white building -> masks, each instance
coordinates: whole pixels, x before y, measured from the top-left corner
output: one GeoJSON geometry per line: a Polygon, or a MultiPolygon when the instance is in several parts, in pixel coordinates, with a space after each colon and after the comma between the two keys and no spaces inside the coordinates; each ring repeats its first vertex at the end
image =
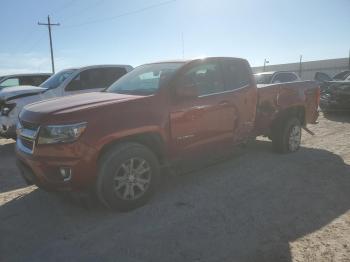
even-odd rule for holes
{"type": "MultiPolygon", "coordinates": [[[[300,67],[300,63],[294,63],[274,65],[266,65],[265,71],[291,71],[295,72],[300,76],[300,68],[301,70],[301,78],[305,80],[313,80],[316,72],[322,72],[326,73],[331,76],[334,76],[335,74],[345,70],[350,70],[350,64],[349,58],[341,58],[337,59],[333,59],[323,60],[304,62],[301,63],[301,68],[300,67]]],[[[263,66],[259,67],[253,67],[254,73],[258,73],[263,72],[263,66]]]]}

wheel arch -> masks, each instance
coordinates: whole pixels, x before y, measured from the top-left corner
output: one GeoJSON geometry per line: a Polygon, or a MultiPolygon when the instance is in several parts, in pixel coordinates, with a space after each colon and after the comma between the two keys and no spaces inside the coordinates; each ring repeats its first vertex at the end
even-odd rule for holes
{"type": "Polygon", "coordinates": [[[273,127],[282,120],[292,117],[294,117],[298,118],[302,126],[304,126],[306,123],[306,111],[305,107],[301,105],[302,106],[295,106],[284,109],[278,113],[276,117],[273,121],[272,126],[273,127]]]}
{"type": "Polygon", "coordinates": [[[101,157],[112,148],[120,144],[127,143],[127,142],[136,143],[140,144],[146,147],[153,152],[156,156],[160,164],[164,164],[166,160],[165,151],[166,153],[165,144],[165,143],[163,139],[159,133],[155,132],[144,132],[146,133],[135,134],[120,138],[118,138],[107,143],[102,147],[99,153],[98,160],[99,162],[101,158],[101,157]]]}

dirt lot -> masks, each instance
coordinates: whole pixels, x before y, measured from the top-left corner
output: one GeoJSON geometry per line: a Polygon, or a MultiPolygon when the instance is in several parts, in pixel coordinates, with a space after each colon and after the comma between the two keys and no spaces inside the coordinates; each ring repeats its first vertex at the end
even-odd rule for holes
{"type": "Polygon", "coordinates": [[[313,137],[304,132],[303,148],[297,154],[281,155],[272,153],[270,142],[261,140],[245,149],[241,149],[227,160],[185,175],[167,175],[164,179],[160,191],[147,206],[128,213],[113,213],[97,206],[89,209],[81,207],[60,196],[44,192],[34,187],[25,187],[15,167],[12,141],[0,139],[0,261],[194,261],[350,261],[350,116],[333,117],[320,118],[320,125],[310,127],[317,135],[313,137]]]}

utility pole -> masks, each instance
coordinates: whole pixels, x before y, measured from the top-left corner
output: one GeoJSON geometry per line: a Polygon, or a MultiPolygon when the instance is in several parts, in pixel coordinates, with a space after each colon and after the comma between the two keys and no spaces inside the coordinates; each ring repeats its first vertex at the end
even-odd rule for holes
{"type": "Polygon", "coordinates": [[[44,23],[38,22],[38,25],[43,25],[48,27],[49,35],[50,47],[51,57],[52,71],[53,75],[55,72],[54,59],[53,50],[52,39],[51,30],[51,26],[58,26],[61,24],[57,23],[51,23],[50,20],[50,16],[48,16],[47,19],[47,23],[44,23]]]}
{"type": "Polygon", "coordinates": [[[302,60],[303,56],[301,55],[300,54],[299,68],[299,76],[301,79],[302,75],[302,60]]]}
{"type": "Polygon", "coordinates": [[[350,71],[350,48],[349,50],[349,56],[348,67],[350,71]]]}
{"type": "Polygon", "coordinates": [[[265,57],[264,61],[263,72],[265,72],[266,66],[266,64],[270,63],[269,62],[265,57]]]}

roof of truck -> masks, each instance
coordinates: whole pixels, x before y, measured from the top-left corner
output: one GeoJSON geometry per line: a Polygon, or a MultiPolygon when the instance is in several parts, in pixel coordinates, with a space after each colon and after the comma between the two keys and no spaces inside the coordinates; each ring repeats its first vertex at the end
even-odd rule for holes
{"type": "Polygon", "coordinates": [[[149,64],[166,63],[186,63],[198,60],[215,59],[232,59],[246,61],[246,59],[234,57],[197,57],[199,58],[185,59],[181,59],[167,60],[163,60],[154,62],[146,63],[144,64],[149,64]]]}

